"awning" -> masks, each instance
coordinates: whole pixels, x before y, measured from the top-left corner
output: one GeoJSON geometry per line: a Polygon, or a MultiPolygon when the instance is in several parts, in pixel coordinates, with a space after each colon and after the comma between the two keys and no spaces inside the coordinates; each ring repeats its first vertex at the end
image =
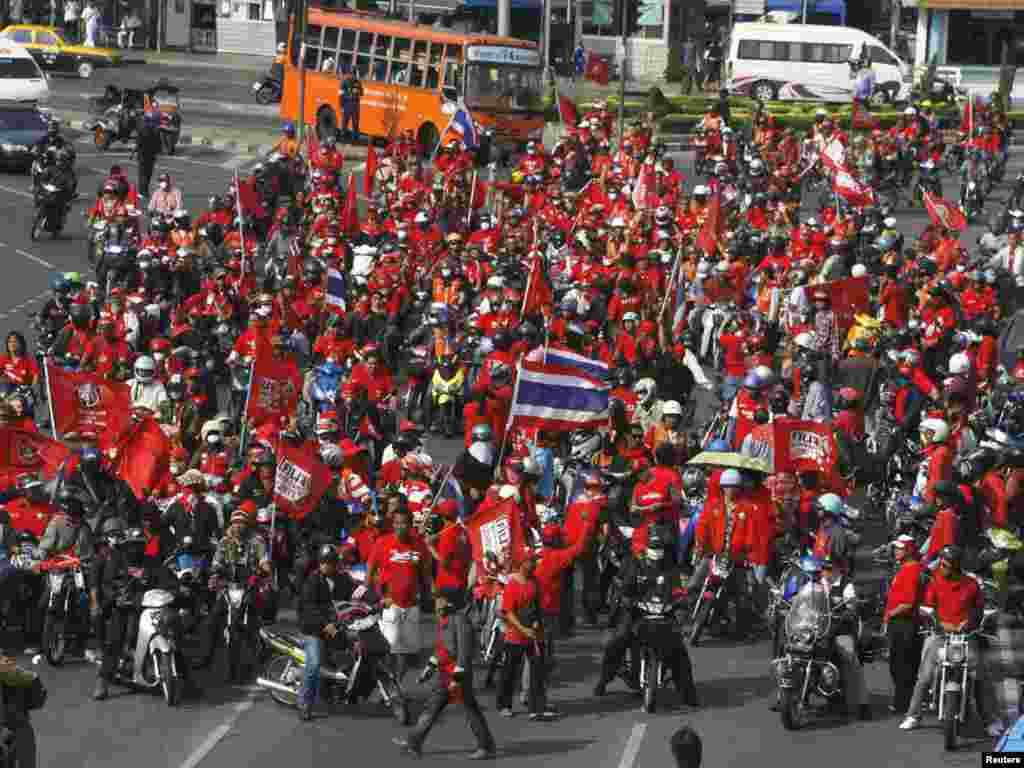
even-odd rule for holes
{"type": "Polygon", "coordinates": [[[918,0],[918,7],[922,9],[935,10],[1003,10],[1018,11],[1023,10],[1020,0],[918,0]]]}
{"type": "Polygon", "coordinates": [[[814,13],[831,15],[838,17],[843,26],[846,22],[846,0],[765,0],[765,12],[778,11],[790,11],[802,16],[803,6],[806,1],[808,14],[814,13]]]}

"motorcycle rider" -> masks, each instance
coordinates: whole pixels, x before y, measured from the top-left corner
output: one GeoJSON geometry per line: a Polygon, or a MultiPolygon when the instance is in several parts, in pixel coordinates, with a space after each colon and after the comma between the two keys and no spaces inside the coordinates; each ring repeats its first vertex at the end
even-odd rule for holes
{"type": "Polygon", "coordinates": [[[77,181],[73,168],[74,158],[73,149],[61,149],[56,153],[55,162],[45,168],[37,178],[35,189],[37,206],[39,189],[48,184],[52,185],[58,189],[58,208],[65,214],[70,208],[70,204],[76,193],[77,181]]]}
{"type": "Polygon", "coordinates": [[[954,456],[953,451],[948,444],[950,433],[949,424],[942,418],[928,418],[921,421],[919,429],[924,456],[918,470],[913,493],[929,503],[936,502],[936,486],[943,481],[951,481],[954,456]]]}
{"type": "MultiPolygon", "coordinates": [[[[946,546],[940,557],[940,568],[934,572],[926,590],[922,605],[936,609],[936,617],[944,632],[965,632],[975,629],[983,616],[984,597],[978,578],[962,570],[962,550],[956,546],[946,546]]],[[[917,679],[906,716],[899,726],[901,730],[914,730],[920,725],[922,706],[937,672],[939,650],[943,647],[941,635],[931,634],[925,641],[917,679]]],[[[979,696],[978,705],[982,714],[994,718],[989,722],[988,733],[994,738],[1001,736],[1004,725],[997,714],[995,691],[980,652],[978,640],[972,637],[968,657],[972,663],[974,678],[978,686],[979,696]]]]}
{"type": "Polygon", "coordinates": [[[154,416],[160,414],[169,402],[164,384],[156,379],[156,363],[153,357],[144,354],[136,360],[134,367],[134,377],[128,380],[133,408],[144,408],[150,411],[154,416]]]}
{"type": "Polygon", "coordinates": [[[342,631],[336,622],[335,601],[357,601],[376,602],[376,595],[369,588],[354,581],[346,571],[338,572],[338,552],[336,546],[329,544],[322,544],[318,553],[318,569],[303,581],[300,618],[305,660],[303,679],[298,696],[298,706],[299,720],[312,721],[312,710],[319,692],[320,672],[324,639],[332,642],[342,631]]]}
{"type": "MultiPolygon", "coordinates": [[[[634,636],[634,623],[638,616],[636,606],[655,594],[666,597],[663,593],[667,591],[671,594],[680,583],[680,574],[677,566],[672,564],[667,555],[669,535],[663,526],[657,526],[650,531],[645,552],[642,558],[627,560],[622,578],[623,609],[615,631],[606,643],[603,654],[601,678],[594,689],[594,696],[604,696],[607,686],[616,676],[630,645],[637,642],[634,636]]],[[[680,641],[675,659],[670,662],[672,677],[684,703],[689,706],[698,706],[691,661],[684,644],[680,641]]],[[[633,669],[630,674],[636,676],[639,670],[633,669]]]]}
{"type": "MultiPolygon", "coordinates": [[[[106,632],[103,657],[92,698],[98,702],[109,697],[109,685],[114,682],[116,668],[125,649],[134,647],[142,596],[147,589],[177,590],[178,582],[174,575],[161,564],[147,563],[145,556],[146,538],[141,528],[134,528],[129,530],[100,568],[99,574],[103,603],[95,602],[91,609],[94,619],[108,614],[111,618],[106,632]]],[[[187,682],[188,664],[178,664],[187,682]]]]}
{"type": "Polygon", "coordinates": [[[36,739],[29,715],[30,710],[40,709],[46,702],[47,693],[38,676],[17,667],[14,659],[0,654],[0,695],[3,704],[0,719],[0,732],[4,736],[1,754],[5,756],[4,763],[19,768],[37,768],[36,739]]]}
{"type": "Polygon", "coordinates": [[[851,716],[856,712],[861,720],[870,720],[869,694],[866,684],[863,667],[860,662],[857,648],[858,634],[857,614],[860,606],[858,594],[852,580],[848,576],[845,562],[829,554],[821,559],[821,581],[829,595],[834,612],[839,607],[841,619],[834,635],[834,646],[840,661],[841,675],[845,685],[846,702],[845,707],[846,713],[851,716]]]}

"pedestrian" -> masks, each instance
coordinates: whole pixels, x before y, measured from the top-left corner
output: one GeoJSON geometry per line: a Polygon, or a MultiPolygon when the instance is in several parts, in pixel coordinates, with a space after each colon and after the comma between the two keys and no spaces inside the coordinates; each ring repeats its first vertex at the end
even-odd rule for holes
{"type": "Polygon", "coordinates": [[[24,5],[23,0],[11,0],[9,10],[9,19],[11,23],[18,23],[22,22],[24,5]]]}
{"type": "Polygon", "coordinates": [[[680,58],[683,70],[681,84],[681,95],[689,95],[692,91],[693,85],[698,76],[696,64],[697,46],[692,34],[688,35],[680,50],[680,58]]]}
{"type": "Polygon", "coordinates": [[[670,739],[670,750],[673,756],[677,768],[700,768],[702,761],[702,743],[700,737],[688,724],[675,731],[670,739]]]}
{"type": "Polygon", "coordinates": [[[440,623],[435,655],[431,660],[431,666],[436,668],[434,686],[416,723],[406,738],[395,738],[393,742],[415,758],[421,756],[423,743],[440,715],[452,701],[461,701],[465,707],[467,720],[477,742],[477,748],[468,759],[481,760],[493,758],[495,754],[494,738],[474,693],[473,684],[473,662],[475,655],[475,633],[468,613],[470,603],[466,589],[442,589],[436,598],[436,610],[440,623]]]}
{"type": "Polygon", "coordinates": [[[576,47],[573,54],[574,72],[573,80],[579,79],[583,78],[586,70],[587,56],[587,52],[581,41],[576,47]]]}
{"type": "Polygon", "coordinates": [[[135,154],[139,168],[139,180],[137,192],[141,197],[149,197],[149,190],[157,156],[161,148],[161,140],[159,132],[159,114],[153,110],[148,110],[139,117],[139,121],[136,139],[135,154]]]}
{"type": "Polygon", "coordinates": [[[94,0],[90,0],[83,11],[81,17],[85,27],[85,38],[84,45],[87,47],[97,47],[97,37],[99,30],[101,15],[100,11],[95,7],[94,0]]]}
{"type": "Polygon", "coordinates": [[[79,0],[66,0],[64,7],[64,34],[66,42],[74,44],[78,42],[79,38],[79,23],[81,15],[81,5],[79,0]]]}
{"type": "Polygon", "coordinates": [[[4,764],[16,765],[20,768],[36,768],[37,762],[36,751],[36,739],[29,712],[44,706],[47,696],[46,690],[38,676],[34,673],[19,668],[13,658],[6,655],[0,655],[0,694],[3,704],[1,725],[9,734],[9,738],[0,749],[0,754],[9,754],[12,760],[4,759],[4,764]]]}
{"type": "Polygon", "coordinates": [[[360,106],[363,90],[357,67],[353,67],[342,81],[339,94],[341,111],[343,116],[341,130],[347,136],[347,140],[352,144],[359,139],[359,118],[360,106]]]}
{"type": "Polygon", "coordinates": [[[923,648],[923,638],[919,632],[918,612],[923,595],[926,573],[918,557],[914,538],[904,534],[891,544],[898,569],[890,585],[883,620],[889,645],[889,667],[894,689],[890,710],[904,716],[909,706],[917,676],[923,648]]]}

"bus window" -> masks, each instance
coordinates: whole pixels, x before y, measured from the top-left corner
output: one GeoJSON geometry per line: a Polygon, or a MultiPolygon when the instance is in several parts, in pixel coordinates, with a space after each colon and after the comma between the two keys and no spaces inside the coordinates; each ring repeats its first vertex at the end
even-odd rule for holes
{"type": "Polygon", "coordinates": [[[371,70],[370,63],[370,56],[356,56],[356,67],[359,73],[360,79],[368,79],[371,70]]]}
{"type": "Polygon", "coordinates": [[[341,29],[341,41],[339,50],[343,52],[353,53],[355,50],[356,30],[350,29],[341,29]]]}
{"type": "Polygon", "coordinates": [[[391,43],[392,39],[391,36],[378,34],[376,37],[376,42],[374,51],[374,55],[376,58],[387,59],[390,55],[391,43]]]}
{"type": "Polygon", "coordinates": [[[454,45],[450,44],[446,46],[445,55],[446,60],[450,63],[454,62],[461,63],[463,59],[463,49],[461,45],[454,45]]]}
{"type": "Polygon", "coordinates": [[[431,90],[437,90],[440,80],[439,73],[440,71],[438,67],[430,66],[427,70],[426,87],[431,90]]]}
{"type": "Polygon", "coordinates": [[[419,88],[423,87],[424,81],[424,68],[417,64],[413,64],[410,71],[410,77],[408,85],[419,88]]]}
{"type": "Polygon", "coordinates": [[[446,64],[443,91],[444,98],[449,101],[457,101],[461,92],[461,71],[459,65],[449,60],[446,64]]]}
{"type": "Polygon", "coordinates": [[[337,53],[339,40],[339,29],[334,27],[324,27],[323,40],[321,47],[324,51],[324,56],[333,56],[337,53]]]}
{"type": "Polygon", "coordinates": [[[408,79],[409,75],[408,68],[409,64],[397,62],[392,62],[391,68],[390,81],[391,83],[401,85],[408,85],[408,79]]]}
{"type": "Polygon", "coordinates": [[[370,79],[375,81],[384,83],[387,82],[388,64],[386,59],[375,58],[373,61],[371,69],[371,75],[370,79]]]}
{"type": "Polygon", "coordinates": [[[395,38],[394,43],[394,47],[392,55],[392,60],[399,60],[407,62],[411,59],[411,42],[409,39],[401,38],[395,38]]]}
{"type": "Polygon", "coordinates": [[[373,49],[373,41],[374,33],[363,31],[359,33],[357,49],[358,53],[365,55],[369,55],[373,49]]]}
{"type": "Polygon", "coordinates": [[[319,69],[320,47],[320,43],[322,30],[320,26],[315,25],[311,25],[307,28],[305,61],[304,68],[315,71],[319,69]]]}
{"type": "Polygon", "coordinates": [[[466,81],[466,104],[470,107],[479,107],[495,109],[526,110],[535,110],[543,108],[542,100],[541,69],[511,65],[499,65],[479,63],[473,63],[467,66],[466,81]]]}

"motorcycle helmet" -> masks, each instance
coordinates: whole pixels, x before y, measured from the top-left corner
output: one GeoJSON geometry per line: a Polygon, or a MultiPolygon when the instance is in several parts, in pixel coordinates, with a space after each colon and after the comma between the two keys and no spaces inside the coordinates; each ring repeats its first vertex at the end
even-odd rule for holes
{"type": "Polygon", "coordinates": [[[827,493],[819,497],[816,502],[816,506],[822,515],[837,518],[841,516],[845,508],[845,504],[839,496],[833,493],[827,493]]]}
{"type": "Polygon", "coordinates": [[[729,468],[723,471],[719,483],[722,488],[733,487],[740,487],[742,484],[742,475],[738,470],[729,468]]]}
{"type": "Polygon", "coordinates": [[[320,446],[320,457],[322,462],[328,467],[337,468],[341,466],[343,462],[343,452],[339,445],[332,443],[326,443],[320,446]]]}
{"type": "Polygon", "coordinates": [[[101,535],[107,542],[112,547],[118,546],[124,538],[125,531],[123,521],[118,517],[113,517],[105,520],[101,527],[101,535]]]}
{"type": "Polygon", "coordinates": [[[487,424],[479,424],[473,427],[471,434],[473,442],[490,443],[493,439],[493,432],[491,426],[487,424]]]}
{"type": "Polygon", "coordinates": [[[706,449],[710,452],[719,452],[728,453],[732,451],[727,441],[721,438],[713,440],[706,449]]]}
{"type": "Polygon", "coordinates": [[[682,478],[682,485],[684,490],[688,496],[699,496],[704,492],[705,484],[705,479],[704,472],[696,466],[690,466],[683,471],[682,478]]]}
{"type": "Polygon", "coordinates": [[[919,430],[921,437],[922,445],[939,444],[943,443],[948,439],[950,432],[949,426],[945,420],[936,418],[930,418],[922,421],[919,430]]]}
{"type": "Polygon", "coordinates": [[[641,403],[645,403],[650,401],[654,396],[656,389],[656,385],[654,380],[649,378],[639,379],[634,386],[633,391],[638,397],[641,403]]]}
{"type": "Polygon", "coordinates": [[[156,364],[154,359],[147,355],[140,356],[135,364],[134,369],[135,378],[141,382],[149,382],[154,379],[156,370],[156,364]]]}
{"type": "Polygon", "coordinates": [[[337,548],[330,544],[323,544],[318,551],[318,562],[322,564],[337,563],[339,559],[337,548]]]}
{"type": "Polygon", "coordinates": [[[940,551],[940,560],[947,562],[955,567],[959,567],[962,563],[963,555],[962,549],[956,545],[945,545],[940,551]]]}
{"type": "Polygon", "coordinates": [[[673,416],[679,418],[682,416],[682,408],[678,401],[672,400],[664,402],[662,409],[662,417],[673,416]]]}
{"type": "Polygon", "coordinates": [[[667,531],[661,526],[654,526],[649,529],[645,555],[647,559],[652,562],[659,562],[664,559],[668,543],[668,538],[667,531]]]}
{"type": "Polygon", "coordinates": [[[749,372],[745,377],[742,383],[743,388],[756,392],[759,391],[763,383],[758,374],[754,372],[749,372]]]}
{"type": "Polygon", "coordinates": [[[80,518],[83,513],[83,505],[72,489],[65,485],[60,488],[57,494],[55,501],[57,507],[66,515],[73,518],[80,518]]]}

